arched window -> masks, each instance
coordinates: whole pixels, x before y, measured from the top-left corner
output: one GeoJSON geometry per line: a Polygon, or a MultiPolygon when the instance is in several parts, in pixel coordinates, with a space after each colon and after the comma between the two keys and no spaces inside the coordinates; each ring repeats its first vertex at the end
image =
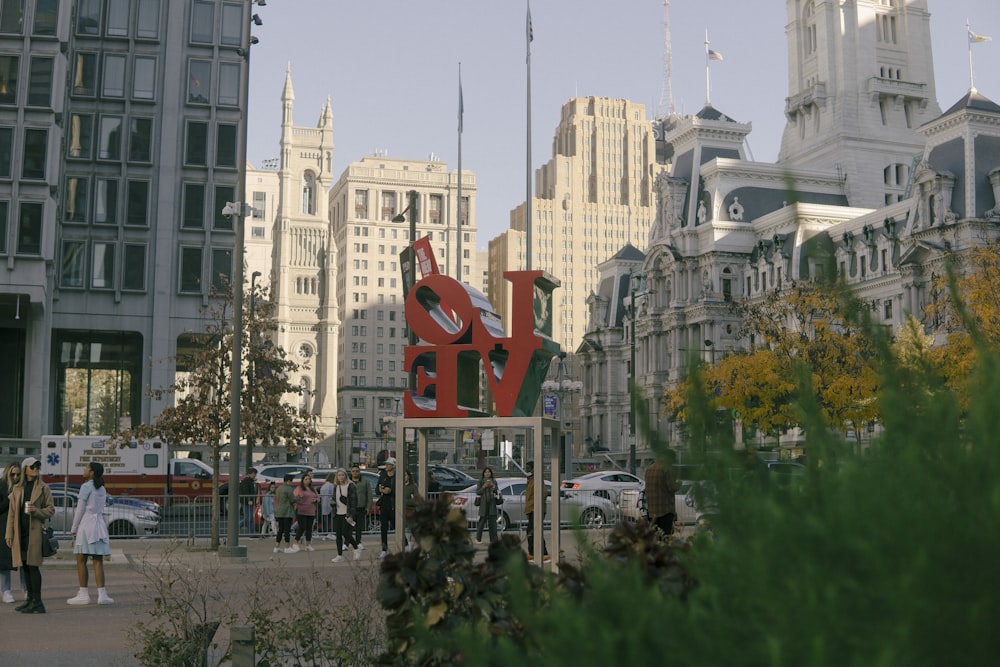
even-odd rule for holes
{"type": "Polygon", "coordinates": [[[316,185],[314,175],[310,172],[306,172],[303,176],[302,201],[302,214],[314,215],[316,211],[315,200],[316,202],[316,185]]]}

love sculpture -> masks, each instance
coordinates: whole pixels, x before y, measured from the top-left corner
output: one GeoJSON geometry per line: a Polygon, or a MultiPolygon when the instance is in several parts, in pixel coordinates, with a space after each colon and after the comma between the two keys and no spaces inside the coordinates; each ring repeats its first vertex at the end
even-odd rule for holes
{"type": "Polygon", "coordinates": [[[455,418],[484,415],[479,400],[480,369],[485,368],[487,382],[499,417],[529,417],[533,415],[551,359],[559,354],[559,345],[552,340],[552,292],[559,284],[558,280],[542,271],[508,271],[503,276],[511,285],[511,335],[506,337],[498,316],[480,292],[449,276],[433,273],[424,277],[407,292],[405,304],[406,321],[420,343],[405,347],[405,367],[417,376],[415,386],[404,393],[404,418],[455,418]]]}

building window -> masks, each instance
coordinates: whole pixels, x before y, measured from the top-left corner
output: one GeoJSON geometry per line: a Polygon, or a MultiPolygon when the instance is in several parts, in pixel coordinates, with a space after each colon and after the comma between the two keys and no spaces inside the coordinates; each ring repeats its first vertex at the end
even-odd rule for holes
{"type": "Polygon", "coordinates": [[[90,159],[92,152],[93,116],[86,114],[72,114],[70,120],[68,131],[68,157],[80,159],[90,159]]]}
{"type": "Polygon", "coordinates": [[[314,175],[310,172],[305,172],[303,176],[302,205],[301,213],[309,215],[314,215],[316,210],[315,205],[316,186],[314,175]]]}
{"type": "Polygon", "coordinates": [[[117,161],[121,159],[122,128],[123,120],[121,116],[101,116],[99,125],[98,148],[98,159],[117,161]]]}
{"type": "Polygon", "coordinates": [[[221,292],[231,284],[232,274],[232,260],[233,254],[231,248],[212,248],[212,286],[216,291],[221,292]]]}
{"type": "Polygon", "coordinates": [[[236,167],[237,125],[220,123],[217,127],[216,156],[216,166],[221,167],[236,167]]]}
{"type": "Polygon", "coordinates": [[[185,153],[185,165],[203,166],[207,165],[208,124],[204,122],[187,121],[187,127],[185,153]]]}
{"type": "Polygon", "coordinates": [[[96,181],[95,196],[95,203],[94,222],[98,224],[114,224],[118,221],[116,215],[117,211],[118,197],[117,189],[119,181],[116,179],[100,179],[96,181]]]}
{"type": "Polygon", "coordinates": [[[22,167],[22,178],[27,179],[45,179],[48,131],[43,129],[25,129],[24,134],[24,151],[22,167]]]}
{"type": "Polygon", "coordinates": [[[201,289],[201,277],[202,249],[197,247],[182,247],[180,261],[180,291],[183,293],[200,293],[201,289]]]}
{"type": "Polygon", "coordinates": [[[104,59],[104,68],[102,80],[102,97],[120,98],[124,97],[125,89],[125,65],[126,59],[124,55],[109,54],[105,54],[104,59]]]}
{"type": "Polygon", "coordinates": [[[219,68],[219,80],[218,103],[221,106],[238,106],[240,102],[239,92],[240,92],[240,63],[220,63],[219,68]]]}
{"type": "Polygon", "coordinates": [[[64,209],[64,220],[67,222],[86,223],[88,219],[89,187],[89,182],[87,178],[72,176],[66,178],[66,189],[64,209]]]}
{"type": "Polygon", "coordinates": [[[73,74],[73,84],[72,93],[75,96],[86,97],[93,97],[96,92],[96,76],[97,54],[93,53],[77,53],[74,65],[73,74]]]}
{"type": "Polygon", "coordinates": [[[155,95],[156,67],[156,58],[152,57],[140,57],[136,56],[133,62],[133,77],[132,98],[138,100],[153,100],[155,95]]]}
{"type": "Polygon", "coordinates": [[[255,191],[252,195],[252,205],[253,209],[252,218],[256,220],[262,220],[265,218],[266,200],[266,193],[264,192],[255,191]]]}
{"type": "Polygon", "coordinates": [[[235,192],[235,187],[227,185],[223,186],[215,186],[214,226],[214,229],[219,230],[233,231],[233,225],[232,216],[224,215],[221,212],[228,202],[235,201],[236,197],[235,192]]]}
{"type": "Polygon", "coordinates": [[[17,242],[16,253],[24,255],[39,255],[41,251],[41,243],[43,212],[43,204],[39,202],[23,202],[20,206],[20,211],[17,234],[17,242]]]}
{"type": "Polygon", "coordinates": [[[24,0],[3,0],[0,4],[0,33],[13,34],[21,34],[23,23],[23,9],[24,0]]]}
{"type": "Polygon", "coordinates": [[[123,259],[122,286],[122,290],[139,291],[144,291],[145,284],[146,246],[142,244],[126,244],[124,247],[123,259]]]}
{"type": "Polygon", "coordinates": [[[33,28],[33,34],[39,36],[54,36],[56,33],[56,29],[58,18],[59,0],[36,0],[35,9],[35,14],[33,28]]]}
{"type": "Polygon", "coordinates": [[[396,214],[396,192],[382,192],[382,204],[381,219],[384,221],[390,221],[396,214]]]}
{"type": "Polygon", "coordinates": [[[127,37],[129,30],[129,0],[107,0],[106,35],[110,37],[127,37]]]}
{"type": "Polygon", "coordinates": [[[98,35],[100,31],[101,9],[101,0],[79,0],[77,11],[77,34],[84,35],[98,35]]]}
{"type": "Polygon", "coordinates": [[[127,187],[127,205],[126,224],[133,226],[148,226],[149,186],[149,182],[145,181],[135,181],[129,180],[127,187]]]}
{"type": "Polygon", "coordinates": [[[231,46],[238,46],[242,45],[243,29],[244,25],[243,20],[243,6],[238,4],[227,3],[223,4],[222,19],[221,44],[231,46]]]}
{"type": "Polygon", "coordinates": [[[251,238],[258,239],[265,239],[266,237],[265,228],[262,226],[252,226],[251,231],[251,238]]]}
{"type": "Polygon", "coordinates": [[[208,104],[211,88],[212,65],[211,61],[195,60],[191,60],[189,67],[188,94],[188,102],[194,104],[208,104]]]}
{"type": "Polygon", "coordinates": [[[364,190],[355,190],[355,217],[359,219],[368,219],[368,192],[364,190]]]}
{"type": "Polygon", "coordinates": [[[883,304],[883,318],[886,320],[891,320],[893,316],[892,301],[890,300],[885,300],[883,304]]]}
{"type": "Polygon", "coordinates": [[[12,105],[17,103],[17,90],[19,63],[19,56],[4,55],[0,57],[0,104],[12,105]]]}
{"type": "Polygon", "coordinates": [[[152,130],[153,120],[149,118],[131,118],[130,123],[129,146],[129,160],[132,162],[151,163],[152,159],[152,130]]]}
{"type": "Polygon", "coordinates": [[[62,245],[62,256],[60,276],[60,286],[66,288],[82,288],[84,284],[86,243],[82,241],[64,241],[62,245]]]}
{"type": "Polygon", "coordinates": [[[198,229],[203,228],[204,222],[204,208],[205,188],[204,184],[187,183],[183,187],[183,195],[184,199],[183,210],[182,227],[190,229],[194,228],[198,229]]]}
{"type": "Polygon", "coordinates": [[[0,254],[5,254],[7,251],[7,224],[9,208],[9,201],[0,201],[0,254]]]}
{"type": "Polygon", "coordinates": [[[101,289],[113,288],[114,270],[114,261],[115,247],[113,243],[94,242],[93,246],[92,265],[92,277],[91,284],[92,288],[101,289]]]}
{"type": "Polygon", "coordinates": [[[12,173],[11,166],[13,147],[13,128],[9,127],[0,127],[0,178],[5,179],[10,179],[12,173]]]}
{"type": "Polygon", "coordinates": [[[46,58],[32,57],[30,63],[27,105],[37,107],[51,107],[51,100],[53,58],[46,58]]]}
{"type": "Polygon", "coordinates": [[[459,224],[465,226],[469,224],[469,219],[470,201],[469,197],[465,197],[463,196],[461,200],[461,205],[459,215],[460,220],[459,224]]]}
{"type": "Polygon", "coordinates": [[[136,26],[136,37],[142,39],[154,39],[158,38],[159,29],[160,7],[160,0],[139,0],[138,4],[136,26]]]}
{"type": "Polygon", "coordinates": [[[432,223],[441,223],[441,215],[443,199],[443,196],[438,194],[433,194],[429,196],[428,215],[428,221],[432,223]]]}
{"type": "Polygon", "coordinates": [[[212,43],[214,30],[214,3],[210,2],[199,1],[194,3],[194,7],[192,12],[191,29],[191,36],[190,41],[200,43],[212,43]]]}

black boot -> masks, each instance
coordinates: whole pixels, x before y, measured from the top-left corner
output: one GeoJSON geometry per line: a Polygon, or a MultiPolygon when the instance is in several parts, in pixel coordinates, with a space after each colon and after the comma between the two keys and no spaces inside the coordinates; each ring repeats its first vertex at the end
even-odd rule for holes
{"type": "Polygon", "coordinates": [[[15,607],[15,611],[21,612],[31,605],[34,599],[30,596],[24,600],[21,604],[15,607]]]}
{"type": "Polygon", "coordinates": [[[30,601],[28,605],[24,609],[18,610],[24,613],[28,614],[41,613],[46,613],[46,610],[43,604],[39,598],[35,598],[30,601]]]}

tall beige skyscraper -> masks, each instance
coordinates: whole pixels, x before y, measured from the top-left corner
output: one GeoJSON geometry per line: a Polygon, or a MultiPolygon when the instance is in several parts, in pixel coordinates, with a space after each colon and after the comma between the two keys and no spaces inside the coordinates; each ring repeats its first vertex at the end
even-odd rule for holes
{"type": "MultiPolygon", "coordinates": [[[[565,351],[572,352],[580,343],[586,327],[586,298],[598,281],[597,265],[614,255],[626,243],[645,248],[656,210],[652,184],[658,168],[655,158],[655,141],[651,122],[647,120],[644,105],[617,98],[591,97],[573,99],[564,104],[553,142],[552,158],[536,171],[532,209],[532,269],[543,269],[562,281],[554,302],[554,336],[565,351]]],[[[508,288],[502,284],[503,271],[525,269],[524,255],[526,230],[524,203],[511,211],[509,230],[490,242],[490,299],[500,314],[509,322],[508,288]]]]}
{"type": "Polygon", "coordinates": [[[338,255],[336,292],[342,315],[342,331],[338,364],[338,455],[341,460],[373,461],[378,450],[386,447],[390,418],[402,413],[401,398],[408,379],[402,356],[407,337],[399,254],[410,244],[409,191],[416,191],[418,206],[417,238],[429,237],[441,272],[454,276],[456,267],[457,235],[461,229],[462,281],[477,287],[481,279],[477,274],[476,249],[476,183],[474,173],[462,170],[462,220],[459,228],[458,171],[448,172],[447,165],[432,156],[427,160],[404,160],[375,155],[350,164],[329,192],[329,212],[338,255]],[[402,222],[392,222],[400,213],[406,219],[402,222]]]}

